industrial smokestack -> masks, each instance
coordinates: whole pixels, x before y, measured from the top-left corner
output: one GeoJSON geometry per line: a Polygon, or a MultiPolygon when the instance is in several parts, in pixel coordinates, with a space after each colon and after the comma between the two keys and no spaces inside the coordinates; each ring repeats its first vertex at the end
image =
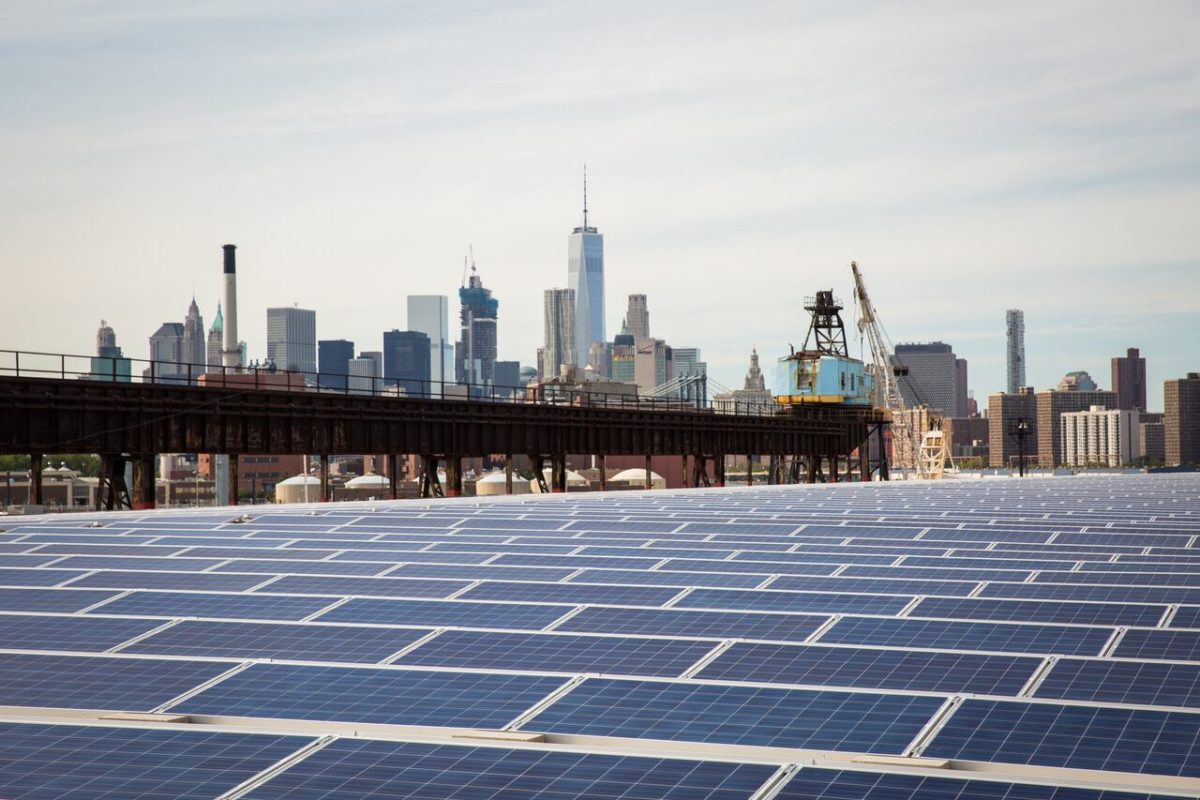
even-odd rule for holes
{"type": "Polygon", "coordinates": [[[224,320],[222,358],[222,367],[237,369],[242,366],[237,324],[236,273],[235,245],[227,244],[223,246],[224,260],[224,320]]]}

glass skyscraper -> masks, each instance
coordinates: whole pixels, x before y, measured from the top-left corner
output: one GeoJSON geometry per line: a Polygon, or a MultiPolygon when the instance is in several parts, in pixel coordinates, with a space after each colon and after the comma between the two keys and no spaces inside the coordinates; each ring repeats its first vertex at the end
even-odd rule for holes
{"type": "Polygon", "coordinates": [[[574,291],[576,301],[575,318],[575,362],[581,367],[587,365],[589,350],[593,342],[605,342],[604,270],[603,237],[595,227],[588,226],[588,218],[585,171],[584,189],[583,225],[575,228],[569,238],[568,251],[568,288],[574,291]]]}

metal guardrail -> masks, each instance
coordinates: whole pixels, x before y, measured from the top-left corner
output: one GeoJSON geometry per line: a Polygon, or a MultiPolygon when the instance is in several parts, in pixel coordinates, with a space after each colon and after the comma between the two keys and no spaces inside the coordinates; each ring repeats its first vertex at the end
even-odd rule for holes
{"type": "Polygon", "coordinates": [[[777,416],[782,408],[773,401],[724,399],[718,404],[698,398],[688,400],[586,390],[552,383],[529,386],[472,385],[401,378],[389,378],[336,373],[270,369],[259,366],[240,369],[164,361],[0,349],[0,376],[177,386],[255,389],[296,392],[313,392],[366,396],[488,402],[505,404],[589,407],[749,416],[777,416]]]}

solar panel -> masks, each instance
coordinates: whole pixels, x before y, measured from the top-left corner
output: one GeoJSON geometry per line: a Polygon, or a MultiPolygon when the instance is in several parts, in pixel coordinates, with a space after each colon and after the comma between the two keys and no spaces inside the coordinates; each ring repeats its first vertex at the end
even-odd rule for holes
{"type": "Polygon", "coordinates": [[[210,661],[196,662],[183,660],[139,659],[97,656],[36,655],[0,653],[0,705],[148,711],[217,676],[231,668],[235,664],[210,661]]]}
{"type": "Polygon", "coordinates": [[[438,627],[443,626],[505,628],[539,630],[573,609],[569,606],[548,606],[529,604],[456,601],[360,599],[353,599],[319,616],[319,621],[361,623],[419,625],[438,627]]]}
{"type": "Polygon", "coordinates": [[[564,584],[516,583],[487,582],[469,590],[461,595],[464,599],[479,600],[500,600],[551,603],[660,606],[681,593],[679,589],[635,586],[611,586],[569,583],[564,584]]]}
{"type": "MultiPolygon", "coordinates": [[[[5,568],[34,568],[45,565],[58,560],[63,557],[51,555],[40,556],[36,555],[0,555],[0,567],[5,568]]],[[[61,565],[65,568],[73,568],[66,565],[61,565]]],[[[86,569],[89,567],[80,567],[86,569]]]]}
{"type": "Polygon", "coordinates": [[[942,697],[780,689],[743,686],[601,679],[587,679],[521,726],[523,730],[564,734],[849,751],[901,754],[943,702],[942,697]]]}
{"type": "Polygon", "coordinates": [[[1200,661],[1200,631],[1184,630],[1162,630],[1130,629],[1123,634],[1112,654],[1114,657],[1200,661]]]}
{"type": "Polygon", "coordinates": [[[764,579],[762,575],[727,573],[682,572],[678,571],[643,571],[620,569],[595,569],[585,568],[578,574],[569,579],[567,583],[602,583],[636,585],[674,586],[680,588],[695,586],[706,587],[753,588],[761,584],[764,579]]]}
{"type": "Polygon", "coordinates": [[[564,683],[565,678],[529,675],[486,674],[402,669],[255,664],[170,709],[177,713],[373,723],[500,729],[564,683]]]}
{"type": "Polygon", "coordinates": [[[287,620],[301,620],[329,606],[333,601],[327,597],[298,597],[269,595],[227,594],[139,591],[96,608],[93,613],[108,615],[123,615],[153,617],[213,617],[237,619],[287,620]]]}
{"type": "Polygon", "coordinates": [[[213,800],[312,741],[305,737],[195,731],[189,730],[131,729],[91,726],[17,724],[0,724],[0,795],[15,798],[70,798],[74,800],[213,800]]]}
{"type": "Polygon", "coordinates": [[[394,564],[385,562],[325,561],[314,562],[301,560],[293,561],[278,559],[239,559],[225,563],[214,571],[219,573],[230,572],[236,573],[241,572],[288,574],[304,574],[353,575],[370,576],[379,574],[393,568],[394,564]]]}
{"type": "Polygon", "coordinates": [[[254,593],[291,593],[315,595],[350,596],[354,595],[417,598],[444,598],[469,586],[472,582],[431,579],[415,579],[327,576],[285,576],[257,588],[254,593]]]}
{"type": "Polygon", "coordinates": [[[900,595],[940,595],[965,596],[980,586],[978,582],[964,581],[908,580],[840,577],[816,577],[781,575],[768,584],[772,590],[795,590],[900,595]]]}
{"type": "Polygon", "coordinates": [[[854,595],[850,594],[708,589],[697,589],[676,602],[674,607],[716,609],[807,612],[816,613],[860,613],[891,614],[900,611],[912,601],[913,597],[854,595]]]}
{"type": "Polygon", "coordinates": [[[174,572],[199,572],[222,563],[221,559],[195,559],[160,557],[73,556],[62,557],[54,563],[54,568],[82,570],[144,570],[174,572]]]}
{"type": "Polygon", "coordinates": [[[981,593],[981,597],[1001,597],[1121,602],[1169,603],[1200,603],[1200,588],[1069,584],[987,583],[981,593]]]}
{"type": "Polygon", "coordinates": [[[1190,745],[1200,738],[1200,713],[1137,710],[1125,708],[1002,701],[967,700],[953,713],[925,750],[923,756],[952,759],[1193,777],[1200,775],[1200,750],[1190,745]]]}
{"type": "Polygon", "coordinates": [[[1195,629],[1200,628],[1200,606],[1181,606],[1176,612],[1170,622],[1170,627],[1175,628],[1190,628],[1195,629]]]}
{"type": "Polygon", "coordinates": [[[828,620],[828,616],[775,613],[731,612],[654,609],[588,607],[557,626],[555,630],[566,631],[707,637],[720,639],[731,638],[764,639],[791,641],[802,641],[828,620]]]}
{"type": "Polygon", "coordinates": [[[360,800],[364,798],[388,798],[392,800],[427,800],[434,797],[479,800],[565,800],[572,798],[611,800],[745,800],[770,778],[776,767],[768,765],[544,751],[341,739],[298,762],[246,796],[254,800],[360,800]]]}
{"type": "Polygon", "coordinates": [[[270,579],[273,575],[267,574],[248,575],[242,574],[191,573],[119,571],[102,571],[71,582],[71,587],[93,587],[131,589],[151,589],[217,591],[239,591],[252,588],[270,579]]]}
{"type": "Polygon", "coordinates": [[[908,613],[908,617],[949,618],[1047,622],[1069,624],[1108,625],[1156,625],[1167,610],[1167,606],[1159,605],[1116,604],[1092,602],[926,598],[908,613]]]}
{"type": "Polygon", "coordinates": [[[1112,660],[1063,659],[1056,662],[1036,690],[1035,697],[1115,703],[1127,703],[1200,708],[1200,664],[1185,664],[1112,660]]]}
{"type": "Polygon", "coordinates": [[[113,591],[106,591],[29,588],[0,588],[0,609],[7,611],[62,612],[78,611],[100,602],[105,599],[116,596],[113,591]]]}
{"type": "Polygon", "coordinates": [[[914,647],[940,649],[1082,655],[1097,655],[1114,632],[1107,628],[973,622],[957,622],[934,620],[855,617],[843,617],[820,636],[821,643],[859,644],[892,647],[914,647]]]}
{"type": "Polygon", "coordinates": [[[375,663],[385,659],[429,633],[431,629],[417,629],[378,627],[307,625],[187,620],[122,649],[121,652],[181,656],[213,656],[229,658],[269,658],[314,661],[375,663]]]}
{"type": "Polygon", "coordinates": [[[901,650],[750,643],[736,643],[699,672],[696,677],[705,679],[943,692],[963,692],[1016,696],[1042,662],[1041,658],[963,653],[916,652],[901,650]]]}
{"type": "Polygon", "coordinates": [[[810,767],[801,768],[776,796],[776,800],[1058,800],[1173,800],[1165,795],[1070,787],[1012,783],[985,776],[974,776],[970,779],[838,770],[810,767]]]}
{"type": "Polygon", "coordinates": [[[525,634],[451,630],[442,633],[401,657],[395,663],[415,666],[542,671],[575,673],[582,672],[663,677],[678,676],[713,649],[714,642],[661,638],[645,638],[559,634],[525,634]]]}
{"type": "Polygon", "coordinates": [[[160,619],[104,618],[100,617],[0,614],[0,642],[5,649],[82,651],[87,652],[102,652],[162,625],[165,621],[160,619]]]}
{"type": "Polygon", "coordinates": [[[566,578],[575,572],[577,568],[547,568],[506,566],[483,566],[420,564],[404,564],[390,571],[389,575],[396,577],[450,578],[472,580],[517,581],[541,581],[554,582],[566,578]]]}

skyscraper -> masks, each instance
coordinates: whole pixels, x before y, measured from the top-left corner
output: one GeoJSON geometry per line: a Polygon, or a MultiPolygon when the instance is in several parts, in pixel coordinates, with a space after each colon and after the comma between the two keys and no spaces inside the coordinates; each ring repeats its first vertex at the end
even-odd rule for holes
{"type": "Polygon", "coordinates": [[[549,289],[544,291],[544,343],[542,354],[541,372],[543,380],[549,380],[559,375],[560,367],[564,365],[571,366],[575,364],[575,336],[577,329],[575,317],[576,302],[574,289],[549,289]]]}
{"type": "Polygon", "coordinates": [[[383,357],[384,361],[383,374],[385,385],[402,387],[409,396],[430,396],[430,354],[429,337],[422,332],[393,330],[383,333],[383,357]]]}
{"type": "Polygon", "coordinates": [[[347,378],[349,374],[349,363],[354,357],[354,343],[347,340],[320,340],[318,344],[318,385],[325,388],[345,391],[348,387],[347,378]]]}
{"type": "Polygon", "coordinates": [[[707,364],[702,360],[699,348],[681,347],[674,347],[672,351],[673,370],[675,378],[689,378],[694,379],[679,388],[679,399],[687,401],[697,401],[702,405],[707,405],[707,364]]]}
{"type": "Polygon", "coordinates": [[[429,337],[431,350],[430,363],[431,367],[430,380],[435,384],[446,382],[454,382],[454,346],[449,336],[449,322],[448,297],[441,295],[410,295],[407,299],[407,311],[408,329],[424,333],[429,337]]]}
{"type": "Polygon", "coordinates": [[[1146,411],[1146,362],[1137,348],[1128,348],[1125,356],[1111,358],[1112,391],[1117,395],[1117,407],[1121,410],[1131,410],[1146,411]]]}
{"type": "Polygon", "coordinates": [[[196,300],[193,296],[184,323],[184,328],[182,344],[181,361],[186,365],[185,370],[196,376],[203,374],[206,370],[207,358],[206,333],[196,300]]]}
{"type": "Polygon", "coordinates": [[[605,329],[603,236],[595,228],[588,225],[586,174],[585,168],[583,202],[583,225],[575,228],[569,238],[568,249],[568,286],[575,294],[575,308],[574,363],[581,366],[586,365],[591,343],[606,341],[605,329]]]}
{"type": "Polygon", "coordinates": [[[966,417],[970,414],[969,405],[968,364],[967,359],[957,358],[955,364],[955,409],[952,416],[959,417],[966,417]]]}
{"type": "Polygon", "coordinates": [[[278,369],[311,373],[314,380],[317,369],[315,311],[296,307],[267,308],[267,357],[278,369]]]}
{"type": "Polygon", "coordinates": [[[129,382],[131,374],[131,364],[130,359],[124,357],[121,348],[117,345],[115,331],[102,319],[97,334],[97,341],[96,356],[91,358],[91,372],[89,377],[94,380],[99,380],[119,382],[129,382]]]}
{"type": "Polygon", "coordinates": [[[101,324],[97,332],[97,356],[104,358],[118,357],[122,354],[116,343],[116,338],[114,330],[105,320],[101,320],[101,324]]]}
{"type": "Polygon", "coordinates": [[[476,266],[471,263],[469,281],[459,290],[460,304],[460,340],[456,343],[455,360],[455,378],[458,383],[485,387],[493,382],[494,364],[497,357],[497,333],[498,301],[492,297],[492,292],[484,287],[477,273],[476,266]]]}
{"type": "Polygon", "coordinates": [[[650,337],[649,313],[645,294],[630,294],[628,298],[628,303],[625,321],[629,334],[633,336],[636,342],[650,337]]]}
{"type": "Polygon", "coordinates": [[[1165,462],[1167,466],[1184,465],[1200,465],[1200,372],[1190,372],[1182,379],[1164,381],[1164,413],[1163,417],[1165,462]]]}
{"type": "Polygon", "coordinates": [[[222,364],[223,332],[224,324],[222,307],[219,301],[217,311],[208,334],[206,352],[206,364],[209,369],[220,371],[222,364]]]}
{"type": "Polygon", "coordinates": [[[150,360],[152,364],[143,371],[144,378],[158,382],[171,382],[186,379],[186,368],[181,366],[184,325],[178,322],[165,322],[149,338],[150,360]]]}
{"type": "Polygon", "coordinates": [[[898,381],[903,399],[908,406],[924,405],[947,416],[965,416],[965,391],[962,399],[962,408],[959,407],[959,365],[951,345],[938,341],[928,343],[896,345],[892,363],[906,367],[909,373],[900,377],[898,381]]]}
{"type": "Polygon", "coordinates": [[[1006,313],[1007,345],[1007,393],[1012,394],[1017,393],[1021,387],[1026,385],[1025,353],[1024,338],[1025,328],[1023,311],[1016,309],[1009,309],[1006,313]]]}

